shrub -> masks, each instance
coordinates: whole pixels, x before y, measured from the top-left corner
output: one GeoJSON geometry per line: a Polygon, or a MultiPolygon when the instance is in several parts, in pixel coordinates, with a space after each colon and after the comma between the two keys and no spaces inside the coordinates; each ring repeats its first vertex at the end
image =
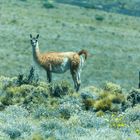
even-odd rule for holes
{"type": "Polygon", "coordinates": [[[106,85],[104,86],[104,90],[112,93],[122,93],[122,88],[120,87],[121,86],[116,84],[110,82],[106,83],[106,85]]]}
{"type": "Polygon", "coordinates": [[[100,94],[101,90],[96,88],[92,86],[88,87],[82,90],[81,94],[80,94],[82,98],[82,101],[84,109],[89,110],[93,110],[95,101],[100,99],[100,94]]]}
{"type": "Polygon", "coordinates": [[[39,118],[40,120],[40,117],[48,117],[49,115],[48,109],[47,109],[45,105],[41,104],[42,105],[36,106],[36,107],[32,112],[32,114],[35,119],[39,118]]]}
{"type": "Polygon", "coordinates": [[[60,120],[56,118],[55,118],[51,117],[53,118],[46,120],[48,121],[42,122],[41,122],[40,126],[44,133],[45,132],[46,132],[45,135],[46,138],[50,137],[51,135],[52,137],[52,130],[56,130],[59,129],[57,130],[63,129],[64,125],[64,123],[60,120]]]}
{"type": "Polygon", "coordinates": [[[112,112],[119,112],[120,110],[120,113],[123,109],[123,105],[122,104],[112,103],[110,110],[112,112]]]}
{"type": "Polygon", "coordinates": [[[0,77],[0,95],[1,108],[3,108],[5,106],[17,104],[23,105],[27,107],[30,103],[31,106],[31,103],[44,103],[46,102],[46,98],[48,98],[49,93],[49,89],[47,84],[42,82],[39,82],[38,76],[36,75],[35,70],[32,66],[29,73],[29,74],[25,76],[20,74],[18,77],[10,78],[4,77],[0,77]]]}
{"type": "Polygon", "coordinates": [[[8,87],[12,86],[16,84],[17,77],[10,78],[8,77],[1,76],[0,79],[0,89],[3,90],[4,90],[8,87]]]}
{"type": "MultiPolygon", "coordinates": [[[[121,131],[121,127],[120,129],[114,129],[107,127],[102,127],[104,128],[100,128],[93,133],[93,130],[92,132],[88,138],[88,139],[93,140],[93,139],[98,140],[139,140],[139,136],[135,134],[130,132],[131,131],[125,132],[126,131],[121,131]]],[[[85,137],[85,140],[86,140],[87,137],[85,137]]]]}
{"type": "Polygon", "coordinates": [[[89,110],[93,108],[94,106],[95,100],[91,99],[85,99],[87,100],[83,100],[84,108],[87,110],[89,110]]]}
{"type": "Polygon", "coordinates": [[[98,129],[102,127],[107,127],[107,123],[105,119],[98,117],[97,117],[95,113],[91,112],[83,112],[85,111],[79,113],[80,119],[79,117],[81,124],[81,126],[85,128],[93,128],[98,129]]]}
{"type": "Polygon", "coordinates": [[[12,86],[7,88],[3,93],[2,98],[1,96],[0,101],[3,103],[1,104],[8,105],[13,105],[19,103],[17,104],[22,104],[26,105],[30,103],[31,101],[41,103],[45,101],[48,96],[48,92],[47,88],[48,87],[44,88],[40,86],[34,87],[36,86],[30,85],[23,85],[19,86],[12,86]]]}
{"type": "Polygon", "coordinates": [[[60,110],[61,118],[68,119],[69,119],[71,115],[69,109],[62,109],[60,110]]]}
{"type": "Polygon", "coordinates": [[[99,99],[99,94],[102,90],[97,88],[93,86],[89,86],[91,87],[87,87],[83,89],[82,89],[81,93],[81,97],[84,99],[91,98],[95,100],[99,99]]]}
{"type": "Polygon", "coordinates": [[[9,135],[11,139],[13,139],[17,138],[21,136],[21,132],[16,128],[7,128],[9,129],[5,129],[4,132],[8,135],[9,135]]]}
{"type": "Polygon", "coordinates": [[[32,135],[32,139],[30,140],[44,140],[44,138],[40,135],[42,134],[37,133],[35,133],[32,135]]]}
{"type": "Polygon", "coordinates": [[[96,101],[94,105],[94,106],[97,111],[101,110],[104,111],[112,109],[111,108],[111,104],[112,104],[111,100],[110,100],[107,98],[103,99],[101,99],[96,101]]]}
{"type": "Polygon", "coordinates": [[[20,74],[16,77],[11,78],[2,76],[0,78],[0,89],[5,90],[9,87],[12,87],[24,85],[26,84],[26,85],[30,84],[28,85],[38,86],[39,82],[39,77],[37,73],[36,75],[35,68],[33,67],[31,67],[29,74],[25,75],[27,74],[20,74]]]}
{"type": "Polygon", "coordinates": [[[72,116],[76,114],[80,114],[78,113],[82,110],[81,107],[82,105],[78,99],[74,98],[70,97],[72,98],[66,97],[68,98],[64,98],[61,102],[60,100],[59,110],[58,108],[61,117],[65,119],[68,119],[72,116]]]}
{"type": "Polygon", "coordinates": [[[39,77],[35,72],[35,68],[32,66],[30,69],[30,71],[28,75],[24,76],[24,74],[19,74],[17,78],[16,84],[19,86],[21,86],[23,84],[27,84],[36,85],[34,86],[38,85],[39,77]]]}
{"type": "Polygon", "coordinates": [[[50,84],[49,89],[50,87],[50,95],[56,97],[63,97],[61,96],[66,95],[72,93],[73,93],[73,91],[70,84],[66,81],[58,81],[60,82],[55,82],[50,84]]]}
{"type": "Polygon", "coordinates": [[[127,126],[127,124],[123,115],[124,114],[119,114],[121,115],[112,115],[109,121],[110,125],[110,127],[115,128],[122,128],[127,126]]]}
{"type": "Polygon", "coordinates": [[[112,102],[113,103],[119,104],[125,102],[125,99],[123,94],[115,93],[117,94],[112,95],[114,94],[109,94],[108,97],[112,102]]]}
{"type": "Polygon", "coordinates": [[[95,19],[98,21],[103,21],[104,19],[105,18],[101,15],[95,15],[95,19]]]}
{"type": "Polygon", "coordinates": [[[81,94],[83,101],[84,106],[86,110],[104,111],[104,112],[108,110],[111,111],[116,111],[114,112],[121,111],[123,109],[123,105],[124,105],[126,101],[125,102],[125,97],[120,86],[112,83],[107,83],[104,88],[104,90],[97,90],[96,88],[96,92],[91,90],[90,93],[86,92],[85,92],[81,94]]]}
{"type": "Polygon", "coordinates": [[[29,117],[29,114],[26,109],[23,108],[18,106],[11,106],[7,107],[3,112],[0,112],[0,132],[2,131],[5,135],[9,136],[12,139],[21,139],[19,138],[24,139],[22,138],[26,137],[32,133],[35,129],[32,125],[32,123],[28,120],[31,120],[27,117],[29,117]]]}
{"type": "Polygon", "coordinates": [[[138,128],[134,131],[139,135],[140,135],[140,129],[138,128]]]}
{"type": "Polygon", "coordinates": [[[133,105],[140,103],[140,89],[132,89],[128,95],[127,97],[127,101],[130,102],[131,106],[135,106],[133,105]]]}
{"type": "Polygon", "coordinates": [[[137,120],[140,121],[140,105],[136,105],[135,107],[126,109],[125,114],[126,115],[124,115],[127,122],[133,122],[137,120]]]}
{"type": "Polygon", "coordinates": [[[68,121],[68,123],[67,121],[68,125],[73,126],[77,126],[81,124],[80,120],[80,116],[78,114],[74,114],[73,116],[72,114],[68,121]]]}
{"type": "Polygon", "coordinates": [[[48,9],[54,8],[55,6],[54,5],[54,1],[52,0],[44,0],[43,7],[44,7],[48,9]]]}
{"type": "Polygon", "coordinates": [[[104,114],[105,113],[101,110],[99,110],[96,114],[97,117],[102,117],[104,114]]]}
{"type": "Polygon", "coordinates": [[[130,127],[131,131],[139,136],[140,136],[140,121],[138,120],[137,120],[133,122],[130,122],[129,126],[130,124],[130,127]]]}

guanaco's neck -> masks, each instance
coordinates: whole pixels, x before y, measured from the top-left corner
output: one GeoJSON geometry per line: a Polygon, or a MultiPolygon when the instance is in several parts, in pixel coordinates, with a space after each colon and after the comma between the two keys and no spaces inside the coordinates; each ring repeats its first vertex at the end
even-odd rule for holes
{"type": "Polygon", "coordinates": [[[35,47],[31,47],[33,48],[33,57],[35,61],[39,64],[41,64],[41,54],[39,48],[38,41],[35,47]]]}

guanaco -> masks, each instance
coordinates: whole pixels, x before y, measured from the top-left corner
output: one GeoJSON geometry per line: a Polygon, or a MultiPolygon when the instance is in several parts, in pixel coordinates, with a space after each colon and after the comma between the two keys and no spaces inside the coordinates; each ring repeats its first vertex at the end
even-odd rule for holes
{"type": "Polygon", "coordinates": [[[80,76],[82,69],[84,63],[87,58],[87,52],[86,50],[82,50],[77,53],[78,52],[51,52],[41,53],[39,49],[39,45],[38,41],[39,35],[38,33],[36,37],[31,36],[33,35],[31,33],[30,36],[33,53],[33,57],[36,63],[40,65],[43,69],[44,68],[47,74],[47,78],[48,82],[51,82],[52,80],[52,73],[63,73],[67,71],[68,70],[70,70],[76,91],[78,91],[80,87],[81,81],[80,76]],[[84,57],[82,56],[83,54],[84,56],[84,57]]]}

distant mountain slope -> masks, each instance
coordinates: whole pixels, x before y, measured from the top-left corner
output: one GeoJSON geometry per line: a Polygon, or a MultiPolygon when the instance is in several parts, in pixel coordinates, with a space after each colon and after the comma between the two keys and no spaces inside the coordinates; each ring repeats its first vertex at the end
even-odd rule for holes
{"type": "Polygon", "coordinates": [[[57,2],[70,4],[75,5],[76,5],[87,8],[93,8],[103,10],[109,12],[114,12],[128,15],[135,16],[140,16],[140,0],[112,0],[114,1],[110,0],[56,0],[57,2]]]}

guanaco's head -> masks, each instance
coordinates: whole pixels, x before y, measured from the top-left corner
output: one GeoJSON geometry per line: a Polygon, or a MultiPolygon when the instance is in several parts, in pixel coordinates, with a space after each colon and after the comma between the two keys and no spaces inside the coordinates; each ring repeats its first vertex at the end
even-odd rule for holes
{"type": "Polygon", "coordinates": [[[32,34],[30,34],[31,45],[34,47],[36,47],[36,46],[38,42],[39,35],[38,33],[36,37],[32,37],[32,34]]]}

